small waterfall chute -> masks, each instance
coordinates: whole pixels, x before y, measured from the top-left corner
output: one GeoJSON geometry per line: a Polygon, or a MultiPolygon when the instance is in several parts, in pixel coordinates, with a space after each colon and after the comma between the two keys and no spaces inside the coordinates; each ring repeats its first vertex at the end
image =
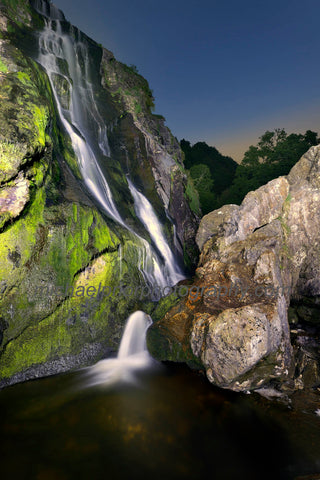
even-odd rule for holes
{"type": "Polygon", "coordinates": [[[117,357],[102,360],[93,366],[87,369],[90,379],[86,386],[103,385],[112,385],[118,383],[136,383],[135,372],[149,368],[156,363],[147,351],[146,342],[146,334],[148,327],[153,323],[150,316],[141,311],[137,311],[130,315],[126,323],[119,349],[117,357]]]}

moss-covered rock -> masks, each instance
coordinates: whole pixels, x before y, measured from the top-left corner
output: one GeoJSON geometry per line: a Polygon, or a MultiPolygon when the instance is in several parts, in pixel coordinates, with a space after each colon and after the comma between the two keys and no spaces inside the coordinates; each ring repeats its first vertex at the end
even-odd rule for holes
{"type": "Polygon", "coordinates": [[[147,346],[149,351],[153,357],[161,361],[171,361],[181,363],[187,363],[191,368],[198,369],[203,369],[201,362],[197,358],[192,351],[190,344],[190,333],[192,316],[187,313],[183,310],[180,298],[173,294],[162,299],[159,306],[152,314],[154,322],[149,328],[147,332],[147,346]],[[170,309],[170,313],[162,315],[170,309]]]}
{"type": "Polygon", "coordinates": [[[69,139],[58,124],[52,93],[48,79],[42,68],[15,46],[20,18],[23,28],[32,24],[34,13],[29,16],[29,2],[6,2],[0,18],[4,36],[0,40],[1,71],[0,76],[0,229],[0,384],[4,385],[41,374],[52,373],[90,362],[109,351],[117,349],[126,316],[139,306],[135,298],[126,298],[119,290],[119,273],[129,283],[139,284],[143,280],[135,259],[130,257],[134,240],[120,228],[113,231],[78,184],[79,168],[69,139]],[[118,251],[121,244],[129,254],[122,262],[118,251]]]}
{"type": "MultiPolygon", "coordinates": [[[[180,147],[164,123],[164,118],[153,114],[153,97],[147,81],[132,68],[116,61],[112,55],[80,32],[76,33],[87,46],[93,99],[99,104],[96,114],[105,120],[111,152],[93,147],[101,170],[106,175],[115,202],[129,230],[116,224],[97,209],[81,175],[79,165],[70,140],[59,120],[50,82],[44,70],[36,61],[39,46],[35,31],[44,28],[45,20],[38,10],[39,2],[23,0],[3,0],[0,6],[0,299],[0,386],[35,377],[67,370],[75,366],[85,365],[118,348],[123,326],[127,316],[135,310],[143,308],[150,313],[155,304],[147,298],[130,294],[124,288],[143,287],[145,281],[141,272],[142,258],[140,241],[131,229],[148,239],[148,235],[136,215],[126,176],[130,175],[136,185],[150,200],[162,224],[168,241],[176,251],[184,254],[191,269],[197,255],[194,240],[197,217],[188,206],[194,193],[184,171],[180,147]],[[176,242],[172,240],[176,231],[176,242]]],[[[71,96],[67,61],[59,59],[60,74],[53,75],[51,79],[62,108],[69,109],[71,96]]],[[[47,16],[60,20],[63,32],[75,38],[75,30],[52,3],[42,0],[41,7],[47,16]]],[[[99,134],[90,128],[90,133],[97,143],[99,134]]],[[[157,311],[164,309],[165,299],[157,311]]]]}

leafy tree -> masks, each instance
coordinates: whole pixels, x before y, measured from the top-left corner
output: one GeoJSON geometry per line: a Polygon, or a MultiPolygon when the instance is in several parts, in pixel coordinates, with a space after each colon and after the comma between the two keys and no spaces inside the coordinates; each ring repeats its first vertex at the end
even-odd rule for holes
{"type": "Polygon", "coordinates": [[[209,146],[204,142],[198,142],[192,146],[191,146],[190,142],[183,139],[180,144],[185,156],[185,165],[187,169],[191,169],[194,166],[199,164],[208,166],[214,183],[215,193],[220,194],[232,183],[235,173],[238,164],[231,158],[223,155],[214,147],[209,146]]]}
{"type": "Polygon", "coordinates": [[[244,197],[248,192],[256,189],[278,176],[287,175],[292,167],[310,147],[320,143],[317,133],[307,129],[306,134],[287,134],[285,130],[279,128],[272,131],[266,131],[259,139],[256,146],[251,145],[245,153],[242,162],[238,165],[229,157],[224,157],[213,147],[208,146],[205,142],[199,142],[192,146],[189,142],[183,139],[180,144],[185,156],[185,164],[188,169],[198,192],[202,210],[204,214],[225,204],[232,203],[240,204],[244,197]]]}
{"type": "Polygon", "coordinates": [[[282,175],[287,175],[292,167],[310,147],[319,143],[317,133],[309,130],[304,134],[287,134],[284,129],[276,129],[273,131],[267,131],[260,137],[257,146],[252,146],[245,152],[244,157],[241,163],[237,168],[235,176],[231,186],[220,195],[218,202],[221,205],[227,203],[240,203],[244,197],[248,192],[256,189],[273,179],[282,175]]]}
{"type": "Polygon", "coordinates": [[[194,185],[198,192],[202,211],[204,214],[208,213],[214,209],[215,207],[216,196],[213,192],[213,188],[214,182],[212,178],[210,170],[208,166],[204,164],[198,164],[191,167],[190,174],[193,180],[194,185]]]}

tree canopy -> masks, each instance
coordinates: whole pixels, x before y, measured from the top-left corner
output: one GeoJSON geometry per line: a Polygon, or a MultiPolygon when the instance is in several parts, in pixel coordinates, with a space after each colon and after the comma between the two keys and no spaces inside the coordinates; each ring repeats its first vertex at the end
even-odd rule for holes
{"type": "Polygon", "coordinates": [[[288,135],[284,129],[276,129],[273,131],[266,131],[260,138],[256,146],[251,145],[244,155],[242,162],[238,165],[232,185],[223,192],[219,199],[222,204],[229,203],[235,203],[239,204],[247,193],[258,188],[274,178],[283,175],[287,175],[293,166],[310,147],[319,143],[318,134],[308,129],[305,134],[297,134],[293,133],[288,135]]]}
{"type": "Polygon", "coordinates": [[[212,192],[214,192],[214,184],[209,167],[205,164],[197,164],[192,166],[190,170],[190,174],[193,180],[194,185],[198,192],[199,196],[200,203],[203,213],[207,213],[212,210],[216,200],[216,195],[212,192]]]}
{"type": "Polygon", "coordinates": [[[233,181],[237,166],[237,163],[231,158],[223,155],[214,147],[209,146],[204,142],[198,142],[192,146],[189,141],[182,139],[180,144],[185,156],[185,166],[189,171],[199,195],[200,205],[204,215],[217,207],[217,195],[221,194],[233,181]]]}
{"type": "Polygon", "coordinates": [[[208,165],[215,187],[215,193],[219,194],[232,183],[235,173],[238,164],[230,157],[224,156],[214,147],[208,145],[204,142],[198,142],[191,146],[190,142],[183,139],[180,144],[185,156],[185,165],[187,169],[191,169],[192,166],[201,164],[202,165],[208,165]]]}
{"type": "Polygon", "coordinates": [[[189,172],[198,193],[202,212],[205,214],[225,204],[232,203],[240,204],[244,197],[248,192],[256,189],[278,176],[287,175],[293,166],[310,147],[319,144],[320,140],[316,132],[308,130],[304,134],[288,133],[283,129],[278,128],[272,131],[267,131],[260,137],[256,145],[251,145],[245,153],[242,161],[239,165],[229,157],[224,156],[214,147],[209,146],[204,142],[199,142],[192,146],[189,141],[181,140],[181,147],[185,155],[185,165],[189,172]]]}

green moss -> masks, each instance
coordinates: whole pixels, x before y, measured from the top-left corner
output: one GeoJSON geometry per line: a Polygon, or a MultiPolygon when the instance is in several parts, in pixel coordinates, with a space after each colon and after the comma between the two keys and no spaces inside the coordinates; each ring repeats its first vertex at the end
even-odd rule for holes
{"type": "Polygon", "coordinates": [[[28,169],[27,176],[30,180],[30,184],[34,187],[38,187],[42,186],[43,182],[44,182],[45,176],[48,170],[48,164],[42,160],[43,161],[34,162],[30,168],[28,169]]]}
{"type": "Polygon", "coordinates": [[[1,73],[5,73],[8,72],[8,69],[6,65],[2,60],[0,57],[0,71],[1,73]]]}
{"type": "Polygon", "coordinates": [[[190,207],[193,212],[197,215],[201,215],[201,211],[200,207],[199,196],[197,191],[194,186],[193,181],[190,175],[188,173],[188,178],[185,192],[185,196],[188,201],[190,207]]]}
{"type": "Polygon", "coordinates": [[[91,209],[86,208],[74,203],[65,211],[66,219],[66,225],[49,238],[49,245],[48,254],[43,258],[42,263],[44,267],[46,262],[52,267],[56,274],[57,285],[64,287],[71,283],[75,274],[89,264],[91,258],[93,254],[104,250],[115,251],[119,242],[117,238],[111,231],[103,220],[99,213],[91,209]]]}
{"type": "Polygon", "coordinates": [[[34,113],[34,124],[38,131],[38,142],[39,142],[41,146],[45,146],[46,142],[46,130],[48,119],[48,109],[42,106],[40,106],[34,105],[33,109],[34,113]]]}
{"type": "Polygon", "coordinates": [[[74,202],[72,206],[73,210],[73,218],[74,222],[77,222],[78,218],[78,210],[76,202],[75,204],[74,202]]]}
{"type": "Polygon", "coordinates": [[[25,72],[19,71],[18,73],[17,71],[17,76],[21,83],[26,86],[33,88],[33,85],[30,76],[25,72]]]}
{"type": "Polygon", "coordinates": [[[21,160],[24,156],[24,151],[23,147],[18,144],[14,143],[9,143],[11,142],[5,140],[3,141],[0,140],[0,181],[3,180],[8,179],[16,174],[17,170],[17,166],[20,164],[21,160]]]}
{"type": "Polygon", "coordinates": [[[93,245],[99,252],[105,249],[114,250],[117,248],[120,242],[116,235],[112,232],[100,215],[95,215],[94,220],[94,228],[92,228],[91,234],[93,238],[93,245]]]}
{"type": "MultiPolygon", "coordinates": [[[[6,6],[6,12],[8,16],[12,19],[15,24],[23,28],[28,24],[29,27],[33,12],[31,8],[28,0],[1,0],[2,5],[6,6]]],[[[8,31],[14,30],[14,26],[8,25],[8,31]]]]}
{"type": "MultiPolygon", "coordinates": [[[[88,264],[91,255],[87,249],[89,238],[89,229],[93,221],[93,215],[91,210],[86,210],[80,206],[77,221],[68,222],[66,231],[57,231],[58,235],[53,236],[50,240],[50,246],[48,256],[42,260],[46,262],[47,260],[57,274],[57,285],[64,286],[70,284],[76,272],[88,264]]],[[[72,204],[72,210],[74,214],[75,209],[72,204]]],[[[75,217],[68,217],[74,219],[75,217]]]]}
{"type": "Polygon", "coordinates": [[[15,49],[9,52],[12,53],[12,60],[18,61],[20,70],[6,75],[1,82],[0,137],[0,181],[7,181],[13,176],[17,174],[21,166],[29,162],[45,147],[48,142],[47,128],[49,123],[50,113],[50,103],[42,92],[46,91],[47,81],[43,72],[33,61],[20,57],[19,50],[15,49]]]}
{"type": "Polygon", "coordinates": [[[33,365],[44,364],[49,361],[64,355],[78,355],[86,343],[98,342],[112,348],[117,349],[123,329],[124,323],[131,305],[131,312],[135,309],[134,302],[127,298],[114,288],[118,283],[119,261],[118,252],[104,253],[98,258],[85,270],[77,275],[70,296],[63,301],[53,313],[43,320],[27,327],[18,337],[9,341],[1,358],[0,377],[6,378],[33,365]],[[89,285],[92,296],[80,296],[82,286],[87,293],[89,285]],[[102,296],[97,298],[98,291],[102,296]],[[103,290],[103,286],[111,288],[103,290]],[[117,321],[113,320],[115,316],[117,321]]]}
{"type": "Polygon", "coordinates": [[[28,214],[20,218],[9,228],[1,234],[0,253],[0,280],[6,280],[13,284],[19,277],[19,272],[15,267],[7,252],[11,251],[18,252],[21,257],[20,260],[21,264],[27,263],[31,256],[33,247],[36,241],[36,232],[39,225],[43,220],[43,212],[45,201],[45,194],[43,189],[41,189],[36,191],[32,202],[28,209],[28,214]],[[10,278],[8,281],[8,273],[11,272],[10,278]]]}
{"type": "Polygon", "coordinates": [[[142,112],[142,108],[141,105],[137,102],[135,102],[135,113],[138,114],[142,112]]]}
{"type": "MultiPolygon", "coordinates": [[[[107,226],[99,213],[95,210],[75,204],[62,204],[45,209],[45,194],[46,184],[35,192],[34,197],[25,214],[1,235],[0,282],[6,286],[6,291],[10,293],[0,299],[0,317],[11,308],[12,316],[9,325],[5,332],[4,342],[9,342],[14,338],[19,336],[24,329],[54,311],[64,297],[60,292],[66,292],[67,288],[75,282],[84,269],[89,268],[94,258],[103,250],[114,252],[114,256],[118,259],[117,247],[120,242],[107,226]],[[41,293],[41,289],[46,288],[52,292],[47,300],[41,293]]],[[[101,275],[111,276],[111,269],[113,272],[112,282],[118,281],[119,269],[117,263],[112,256],[112,265],[107,265],[101,275]]],[[[100,278],[95,268],[90,284],[95,284],[100,278]]],[[[129,303],[126,298],[123,308],[129,303]]],[[[51,181],[50,175],[46,181],[51,181]]]]}
{"type": "Polygon", "coordinates": [[[154,358],[160,361],[170,361],[178,363],[187,363],[192,369],[203,369],[203,366],[201,362],[193,353],[188,339],[185,339],[185,343],[182,343],[175,338],[164,328],[162,329],[158,328],[157,324],[153,324],[147,331],[147,346],[148,350],[153,357],[154,358]]]}
{"type": "Polygon", "coordinates": [[[105,72],[105,80],[111,91],[111,97],[119,96],[119,102],[124,105],[124,108],[131,113],[136,115],[143,112],[150,114],[154,107],[154,100],[153,93],[146,79],[140,75],[136,69],[113,59],[108,63],[109,67],[105,72]]]}
{"type": "Polygon", "coordinates": [[[178,296],[173,293],[169,295],[160,299],[156,308],[152,313],[152,317],[154,323],[162,319],[169,310],[174,306],[178,304],[181,300],[178,296]]]}
{"type": "Polygon", "coordinates": [[[11,376],[15,373],[23,370],[35,364],[43,364],[49,359],[56,358],[61,355],[69,353],[72,339],[72,335],[60,318],[56,314],[38,324],[27,328],[19,337],[8,344],[4,353],[1,358],[0,374],[2,378],[7,378],[11,376]]]}

